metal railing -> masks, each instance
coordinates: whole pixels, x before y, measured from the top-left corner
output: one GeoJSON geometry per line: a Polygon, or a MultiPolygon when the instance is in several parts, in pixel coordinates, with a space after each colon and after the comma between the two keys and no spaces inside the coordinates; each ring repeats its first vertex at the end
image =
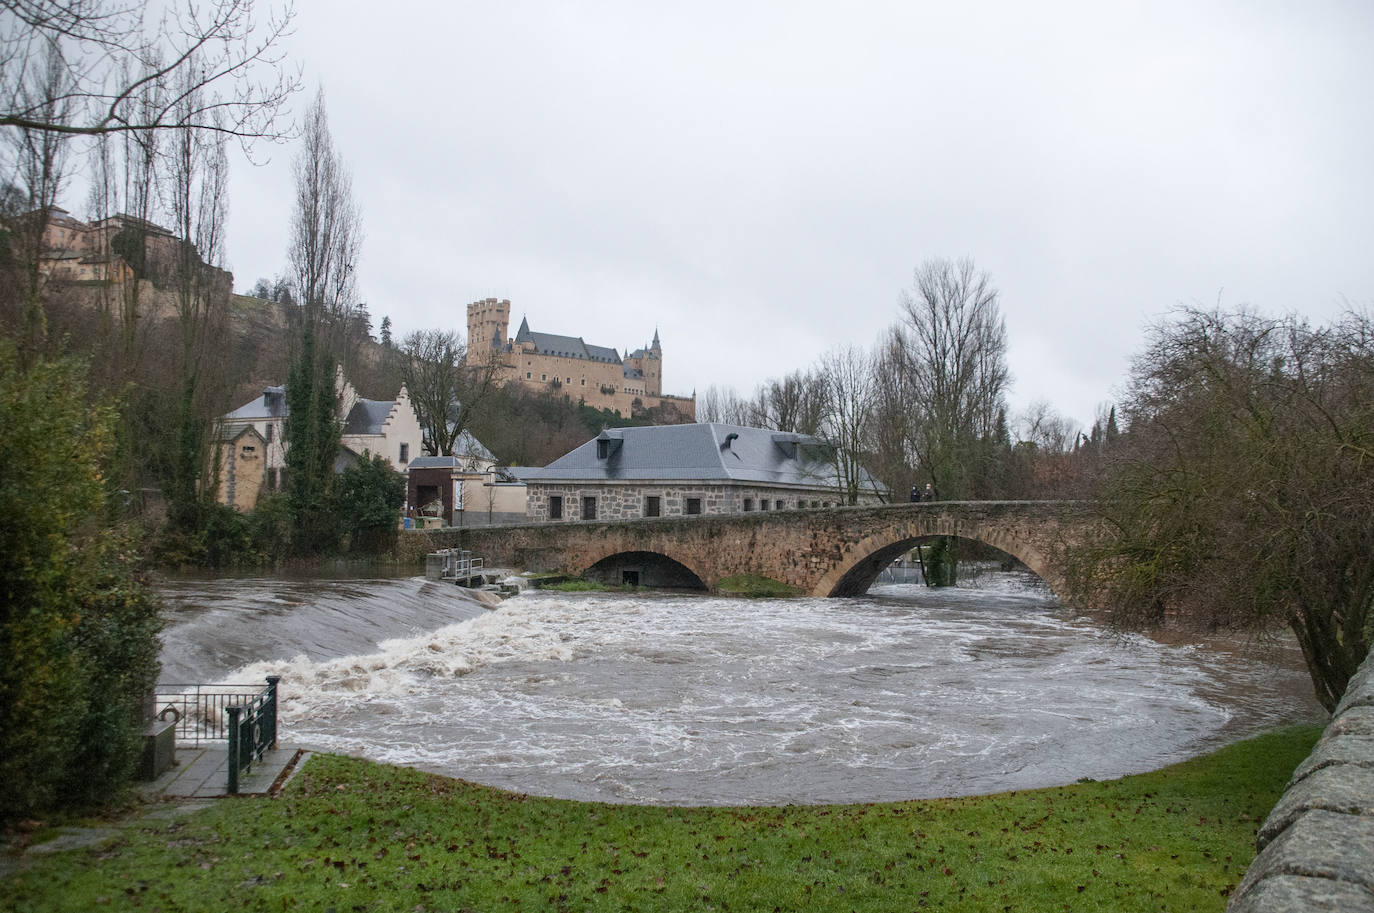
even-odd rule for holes
{"type": "Polygon", "coordinates": [[[240,772],[262,758],[266,750],[277,747],[278,676],[267,676],[265,685],[249,685],[159,684],[155,693],[155,717],[176,722],[176,740],[178,744],[197,746],[209,742],[225,741],[228,752],[228,793],[236,794],[240,772]]]}
{"type": "Polygon", "coordinates": [[[469,550],[461,549],[442,549],[428,555],[426,559],[426,574],[430,579],[451,580],[462,580],[469,579],[484,570],[484,559],[480,557],[473,557],[469,550]]]}

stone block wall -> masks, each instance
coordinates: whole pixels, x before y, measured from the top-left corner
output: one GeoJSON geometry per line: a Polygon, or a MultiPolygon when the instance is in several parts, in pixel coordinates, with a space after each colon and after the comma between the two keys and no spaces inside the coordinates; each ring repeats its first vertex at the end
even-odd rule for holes
{"type": "Polygon", "coordinates": [[[767,499],[769,511],[838,506],[839,498],[833,489],[804,490],[758,486],[658,484],[568,485],[544,484],[532,481],[527,484],[527,518],[532,522],[575,522],[583,520],[583,497],[597,497],[597,521],[613,521],[645,518],[646,497],[659,496],[661,517],[687,516],[686,503],[689,498],[701,499],[701,515],[708,516],[744,513],[744,500],[750,500],[754,511],[760,511],[760,502],[767,499]],[[551,496],[563,497],[563,512],[561,520],[549,520],[549,500],[551,496]]]}
{"type": "Polygon", "coordinates": [[[1228,905],[1228,913],[1297,913],[1301,911],[1340,911],[1344,913],[1374,913],[1374,657],[1371,653],[1353,678],[1327,729],[1309,757],[1295,771],[1284,794],[1258,832],[1258,854],[1228,905]]]}

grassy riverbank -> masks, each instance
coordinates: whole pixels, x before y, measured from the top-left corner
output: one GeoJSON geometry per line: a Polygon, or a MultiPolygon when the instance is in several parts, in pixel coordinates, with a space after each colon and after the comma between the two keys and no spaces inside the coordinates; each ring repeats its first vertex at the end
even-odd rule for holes
{"type": "Polygon", "coordinates": [[[1310,749],[1320,730],[1308,727],[1273,733],[1158,772],[1111,781],[974,798],[848,806],[694,809],[602,805],[532,798],[402,769],[332,756],[314,757],[279,800],[225,800],[178,820],[148,820],[100,849],[33,858],[20,873],[0,882],[6,910],[35,911],[104,909],[413,911],[594,910],[727,910],[1220,911],[1254,853],[1254,834],[1294,768],[1310,749]]]}

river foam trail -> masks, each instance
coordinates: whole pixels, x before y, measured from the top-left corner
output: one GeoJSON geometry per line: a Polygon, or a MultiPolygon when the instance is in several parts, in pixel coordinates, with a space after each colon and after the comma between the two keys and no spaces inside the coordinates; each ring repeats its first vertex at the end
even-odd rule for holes
{"type": "Polygon", "coordinates": [[[164,658],[180,669],[216,656],[213,676],[247,682],[282,675],[282,736],[292,741],[408,765],[521,791],[579,799],[670,804],[737,804],[847,802],[982,793],[1112,777],[1159,767],[1258,730],[1321,715],[1294,651],[1288,648],[1246,649],[1227,643],[1165,645],[1143,637],[1119,637],[1067,612],[1027,574],[988,574],[969,586],[947,591],[892,585],[855,600],[747,600],[648,594],[526,594],[485,612],[447,586],[414,580],[315,582],[293,590],[271,582],[205,581],[198,598],[219,587],[218,616],[179,603],[175,593],[164,658]],[[204,647],[205,639],[227,627],[236,629],[230,649],[204,647]],[[234,668],[232,659],[247,654],[264,659],[234,668]]]}

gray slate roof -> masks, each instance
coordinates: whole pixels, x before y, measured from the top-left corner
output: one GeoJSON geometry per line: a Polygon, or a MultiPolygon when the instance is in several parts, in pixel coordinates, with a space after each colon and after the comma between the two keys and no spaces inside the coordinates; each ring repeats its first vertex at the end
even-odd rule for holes
{"type": "Polygon", "coordinates": [[[615,364],[621,363],[621,359],[616,349],[586,344],[584,339],[530,331],[527,320],[523,320],[514,341],[516,345],[528,342],[534,343],[538,354],[575,358],[615,364]]]}
{"type": "Polygon", "coordinates": [[[383,433],[385,422],[395,404],[395,401],[379,401],[360,399],[354,404],[347,417],[342,433],[346,435],[379,435],[383,433]]]}
{"type": "Polygon", "coordinates": [[[290,413],[286,402],[284,386],[270,386],[265,389],[263,394],[223,416],[224,422],[253,421],[284,417],[290,413]]]}
{"type": "Polygon", "coordinates": [[[836,479],[829,445],[813,437],[718,423],[691,424],[610,429],[543,468],[526,474],[530,482],[675,480],[709,482],[737,482],[817,488],[834,487],[836,479]],[[598,442],[606,440],[607,458],[598,458],[598,442]]]}

